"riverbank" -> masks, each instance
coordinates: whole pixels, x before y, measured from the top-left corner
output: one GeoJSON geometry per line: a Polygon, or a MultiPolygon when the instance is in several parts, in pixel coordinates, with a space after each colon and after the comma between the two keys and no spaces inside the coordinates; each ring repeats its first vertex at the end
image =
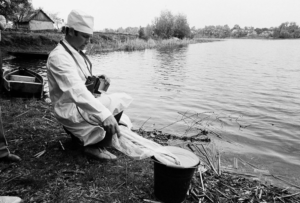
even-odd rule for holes
{"type": "Polygon", "coordinates": [[[219,39],[220,40],[214,39],[186,39],[180,40],[176,38],[163,40],[156,40],[150,39],[146,41],[141,39],[136,38],[138,39],[132,39],[124,41],[125,42],[120,41],[116,41],[112,43],[103,43],[89,44],[88,48],[87,49],[89,54],[97,54],[102,52],[117,51],[132,51],[149,49],[160,48],[165,48],[178,47],[187,46],[188,44],[203,43],[218,41],[222,41],[219,39]]]}
{"type": "MultiPolygon", "coordinates": [[[[95,54],[103,52],[118,51],[129,51],[149,49],[157,48],[172,47],[185,46],[189,44],[196,43],[204,43],[209,42],[220,41],[220,39],[188,39],[180,40],[176,38],[172,39],[164,40],[155,40],[151,39],[146,41],[138,38],[134,39],[130,38],[126,39],[125,40],[117,35],[114,37],[109,37],[102,35],[98,33],[93,36],[90,43],[87,47],[87,54],[95,54]]],[[[8,56],[7,52],[27,52],[44,53],[48,53],[55,48],[57,44],[65,35],[61,33],[50,32],[52,33],[43,32],[42,33],[28,32],[5,31],[2,34],[2,39],[0,44],[3,52],[4,58],[8,56]]]]}
{"type": "Polygon", "coordinates": [[[2,32],[1,41],[1,49],[5,52],[12,51],[12,52],[16,51],[33,52],[50,52],[56,45],[59,40],[62,39],[63,35],[59,33],[30,33],[26,32],[8,31],[4,31],[2,32]]]}
{"type": "MultiPolygon", "coordinates": [[[[37,100],[26,100],[7,97],[1,94],[0,103],[4,130],[11,152],[21,156],[23,162],[11,164],[4,163],[0,165],[0,189],[1,195],[19,196],[26,202],[118,202],[149,202],[158,201],[154,195],[153,162],[149,159],[138,161],[132,159],[113,149],[109,150],[118,156],[118,160],[114,162],[110,161],[95,161],[84,156],[79,148],[71,142],[70,137],[65,133],[60,124],[55,120],[51,104],[37,100]]],[[[193,138],[180,138],[158,131],[145,132],[141,127],[135,131],[145,138],[153,140],[163,145],[176,145],[192,151],[200,157],[202,165],[201,169],[203,185],[198,172],[194,174],[185,203],[199,202],[199,198],[204,202],[300,202],[299,193],[291,193],[285,188],[279,188],[260,181],[248,179],[257,177],[254,175],[234,172],[222,167],[222,159],[218,160],[211,154],[209,133],[193,138]]]]}

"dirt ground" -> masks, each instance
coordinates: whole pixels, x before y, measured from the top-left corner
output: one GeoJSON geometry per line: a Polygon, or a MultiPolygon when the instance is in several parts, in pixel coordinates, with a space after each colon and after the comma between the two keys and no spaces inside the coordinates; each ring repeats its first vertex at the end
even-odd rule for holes
{"type": "MultiPolygon", "coordinates": [[[[73,143],[62,127],[54,118],[51,105],[41,100],[11,98],[1,95],[0,102],[4,130],[11,152],[18,155],[23,159],[20,163],[0,163],[0,195],[21,197],[26,202],[33,202],[40,203],[49,202],[53,203],[106,202],[110,203],[141,202],[159,202],[154,193],[154,164],[151,158],[139,161],[132,159],[113,149],[108,149],[119,157],[116,161],[98,161],[90,159],[83,154],[80,147],[73,143]]],[[[201,156],[199,149],[194,143],[202,143],[203,150],[206,143],[211,142],[207,134],[199,137],[178,139],[180,146],[193,151],[203,160],[203,173],[195,172],[191,181],[191,185],[184,203],[199,202],[300,202],[299,193],[290,193],[285,189],[250,180],[246,175],[227,172],[215,164],[211,165],[208,157],[201,156]]],[[[177,140],[171,135],[156,131],[149,132],[139,129],[137,132],[142,136],[155,141],[166,146],[169,140],[177,140]]]]}
{"type": "Polygon", "coordinates": [[[22,162],[13,164],[5,163],[1,163],[0,168],[0,195],[20,196],[25,202],[135,202],[140,198],[146,197],[151,198],[153,185],[152,177],[153,173],[153,165],[150,160],[140,161],[135,161],[112,149],[110,150],[120,158],[116,161],[97,161],[89,159],[83,155],[79,146],[73,144],[69,137],[55,120],[51,111],[51,105],[38,101],[34,101],[12,100],[1,99],[3,125],[11,152],[17,154],[22,158],[22,162]],[[34,155],[43,152],[39,157],[34,155]]]}

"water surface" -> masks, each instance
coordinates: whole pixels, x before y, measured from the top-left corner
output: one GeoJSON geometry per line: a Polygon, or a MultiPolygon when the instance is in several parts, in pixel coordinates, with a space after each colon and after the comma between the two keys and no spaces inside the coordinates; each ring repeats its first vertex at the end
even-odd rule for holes
{"type": "MultiPolygon", "coordinates": [[[[134,98],[134,102],[126,112],[133,121],[135,128],[143,127],[147,130],[158,129],[181,136],[185,135],[192,121],[185,119],[186,123],[177,121],[181,119],[184,113],[197,114],[199,123],[192,126],[214,131],[222,138],[213,135],[219,150],[229,154],[240,154],[246,160],[270,171],[284,175],[293,175],[295,181],[299,182],[300,152],[300,132],[299,128],[300,118],[300,40],[227,40],[219,42],[195,44],[180,48],[172,49],[150,50],[131,52],[113,52],[92,56],[94,74],[106,74],[113,80],[108,92],[126,92],[134,98]]],[[[36,68],[45,75],[45,61],[22,61],[16,59],[5,62],[7,68],[13,68],[21,65],[36,68]]],[[[196,134],[200,131],[190,130],[189,135],[196,134]]]]}

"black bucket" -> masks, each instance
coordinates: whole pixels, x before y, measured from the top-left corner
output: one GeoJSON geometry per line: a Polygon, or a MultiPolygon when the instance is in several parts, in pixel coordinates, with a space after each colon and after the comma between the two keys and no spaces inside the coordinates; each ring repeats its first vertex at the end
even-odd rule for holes
{"type": "MultiPolygon", "coordinates": [[[[186,197],[187,192],[190,186],[191,181],[195,170],[200,162],[198,157],[191,152],[187,150],[181,148],[175,147],[167,147],[168,149],[172,148],[170,151],[177,156],[176,152],[172,150],[175,149],[185,153],[185,156],[190,153],[190,154],[194,159],[198,159],[193,165],[186,168],[175,166],[168,166],[158,161],[154,157],[154,193],[157,198],[162,201],[166,203],[181,203],[186,197]],[[186,150],[184,151],[181,150],[186,150]]],[[[180,154],[179,158],[180,160],[180,154]]]]}

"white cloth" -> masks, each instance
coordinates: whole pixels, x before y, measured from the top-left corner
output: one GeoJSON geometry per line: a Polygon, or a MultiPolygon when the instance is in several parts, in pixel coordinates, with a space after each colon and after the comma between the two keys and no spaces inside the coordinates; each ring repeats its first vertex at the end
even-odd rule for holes
{"type": "Polygon", "coordinates": [[[112,145],[113,147],[130,157],[137,160],[140,160],[154,156],[157,160],[164,164],[169,166],[180,165],[180,161],[178,157],[177,157],[166,148],[159,144],[155,142],[142,137],[129,129],[129,128],[121,126],[120,127],[121,136],[119,139],[116,134],[114,136],[113,134],[112,145]]]}
{"type": "Polygon", "coordinates": [[[94,19],[91,15],[87,14],[82,11],[76,10],[72,10],[67,19],[67,26],[71,28],[74,28],[75,30],[89,34],[93,34],[94,20],[94,19]]]}
{"type": "Polygon", "coordinates": [[[64,48],[61,44],[58,44],[56,48],[49,55],[47,63],[47,74],[49,86],[49,90],[50,98],[54,108],[54,112],[57,119],[61,124],[65,126],[68,130],[82,141],[84,145],[96,144],[104,138],[105,132],[103,128],[99,126],[92,126],[85,121],[78,112],[76,105],[79,109],[84,118],[91,123],[95,123],[89,119],[92,116],[98,117],[102,122],[108,117],[116,114],[122,111],[129,106],[133,99],[128,95],[124,93],[120,93],[112,94],[102,93],[100,97],[95,98],[93,94],[87,90],[85,85],[86,77],[90,76],[87,65],[82,56],[64,39],[64,44],[68,47],[80,65],[80,68],[72,57],[64,48]]]}

